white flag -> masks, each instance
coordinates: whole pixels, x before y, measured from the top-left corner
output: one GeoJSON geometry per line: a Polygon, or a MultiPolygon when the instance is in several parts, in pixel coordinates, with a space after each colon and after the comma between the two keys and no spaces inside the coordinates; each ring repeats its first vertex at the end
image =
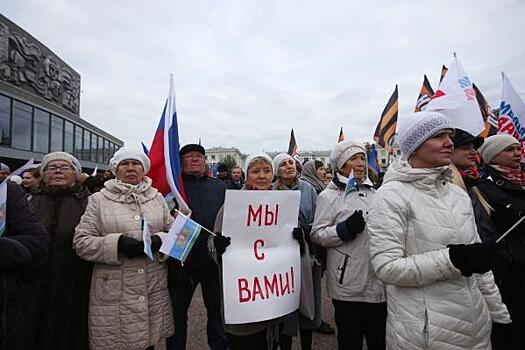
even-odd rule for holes
{"type": "Polygon", "coordinates": [[[502,87],[502,95],[500,107],[500,114],[498,124],[498,133],[505,133],[513,136],[521,142],[522,161],[525,161],[525,104],[517,93],[507,77],[502,72],[502,78],[503,82],[502,87]]]}
{"type": "Polygon", "coordinates": [[[445,76],[441,82],[431,101],[426,106],[425,111],[437,111],[445,115],[452,121],[455,128],[461,129],[475,135],[480,134],[484,129],[484,123],[483,119],[472,83],[458,59],[455,56],[445,76]]]}

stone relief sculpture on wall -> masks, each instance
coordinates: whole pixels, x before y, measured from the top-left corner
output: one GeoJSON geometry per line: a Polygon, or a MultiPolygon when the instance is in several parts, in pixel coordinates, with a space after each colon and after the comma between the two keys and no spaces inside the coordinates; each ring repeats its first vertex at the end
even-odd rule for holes
{"type": "Polygon", "coordinates": [[[65,65],[45,48],[32,42],[28,38],[8,27],[5,23],[0,23],[0,79],[34,93],[58,104],[75,114],[79,114],[80,80],[80,76],[65,65]]]}

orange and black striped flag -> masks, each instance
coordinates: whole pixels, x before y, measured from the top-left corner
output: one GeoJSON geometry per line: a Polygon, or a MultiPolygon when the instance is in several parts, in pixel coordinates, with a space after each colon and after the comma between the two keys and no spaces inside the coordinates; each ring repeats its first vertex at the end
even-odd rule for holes
{"type": "Polygon", "coordinates": [[[288,151],[287,153],[291,156],[293,157],[298,154],[297,149],[297,144],[295,139],[294,132],[293,128],[292,128],[290,136],[288,151]]]}
{"type": "Polygon", "coordinates": [[[444,77],[448,71],[448,69],[444,64],[442,67],[440,78],[440,83],[441,83],[444,77]]]}
{"type": "Polygon", "coordinates": [[[472,85],[475,92],[476,96],[479,106],[484,122],[485,127],[483,131],[478,135],[484,138],[497,134],[498,127],[498,123],[497,119],[492,112],[491,108],[485,98],[482,94],[478,87],[473,83],[472,85]]]}
{"type": "Polygon", "coordinates": [[[345,137],[343,131],[343,127],[341,127],[338,139],[338,143],[342,142],[343,140],[344,142],[345,137]]]}
{"type": "Polygon", "coordinates": [[[387,152],[392,153],[392,142],[394,135],[396,131],[397,124],[398,110],[398,86],[396,85],[395,89],[383,111],[379,122],[377,126],[374,134],[374,138],[375,142],[384,148],[387,152]]]}
{"type": "Polygon", "coordinates": [[[434,92],[426,75],[424,75],[424,80],[416,103],[415,112],[418,112],[422,110],[428,103],[431,99],[434,94],[434,92]]]}

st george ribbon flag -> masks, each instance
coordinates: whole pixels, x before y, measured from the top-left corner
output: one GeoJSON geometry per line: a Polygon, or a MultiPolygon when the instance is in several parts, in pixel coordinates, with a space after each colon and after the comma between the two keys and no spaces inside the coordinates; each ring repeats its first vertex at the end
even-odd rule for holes
{"type": "Polygon", "coordinates": [[[503,82],[502,89],[502,94],[500,108],[500,114],[498,122],[498,133],[505,133],[514,136],[521,143],[521,148],[522,162],[525,162],[525,104],[516,91],[505,74],[502,72],[502,78],[503,82]]]}
{"type": "Polygon", "coordinates": [[[161,246],[160,251],[165,254],[179,260],[184,263],[190,252],[201,231],[202,227],[197,223],[181,213],[179,211],[178,214],[161,246]]]}
{"type": "Polygon", "coordinates": [[[186,203],[184,190],[181,173],[179,148],[180,149],[178,128],[173,79],[173,75],[170,75],[170,86],[169,93],[161,118],[148,154],[151,164],[148,175],[152,180],[152,185],[156,188],[166,197],[175,199],[181,212],[188,215],[192,212],[186,203]]]}
{"type": "Polygon", "coordinates": [[[440,83],[430,102],[426,106],[425,111],[437,111],[448,117],[452,122],[455,128],[461,129],[474,135],[478,135],[484,130],[485,126],[472,84],[471,80],[466,73],[463,67],[455,55],[443,79],[440,83]]]}

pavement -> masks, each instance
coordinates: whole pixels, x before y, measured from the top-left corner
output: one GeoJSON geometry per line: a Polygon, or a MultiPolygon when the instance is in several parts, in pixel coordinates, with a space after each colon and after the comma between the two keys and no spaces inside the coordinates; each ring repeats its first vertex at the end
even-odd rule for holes
{"type": "MultiPolygon", "coordinates": [[[[200,285],[194,295],[190,308],[188,316],[189,320],[188,331],[187,350],[203,350],[208,349],[206,333],[206,311],[202,299],[200,285]]],[[[337,342],[336,335],[325,335],[314,332],[312,350],[332,350],[337,349],[337,342]]],[[[327,321],[331,326],[335,328],[335,324],[333,318],[333,306],[330,299],[323,295],[323,320],[327,321]]],[[[300,338],[294,338],[293,347],[294,350],[300,350],[300,338]]],[[[325,279],[323,279],[323,293],[325,290],[325,279]]]]}

